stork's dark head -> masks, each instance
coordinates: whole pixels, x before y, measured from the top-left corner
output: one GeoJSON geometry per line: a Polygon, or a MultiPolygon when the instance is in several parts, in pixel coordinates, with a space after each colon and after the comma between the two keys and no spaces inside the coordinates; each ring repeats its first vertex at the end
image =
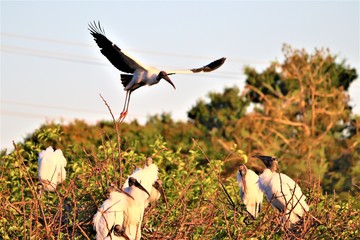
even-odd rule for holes
{"type": "Polygon", "coordinates": [[[114,225],[113,226],[110,230],[108,236],[110,236],[111,239],[111,232],[112,230],[115,236],[124,238],[126,240],[130,240],[130,239],[125,232],[125,231],[124,227],[118,224],[114,225]]]}
{"type": "Polygon", "coordinates": [[[167,76],[172,74],[168,74],[164,71],[160,71],[156,79],[159,81],[162,79],[166,80],[168,83],[172,85],[175,90],[176,88],[175,86],[169,77],[167,76]]]}
{"type": "Polygon", "coordinates": [[[145,164],[146,166],[150,166],[153,162],[153,160],[151,156],[148,156],[146,159],[145,164]]]}
{"type": "Polygon", "coordinates": [[[255,155],[257,156],[253,156],[259,158],[264,163],[267,168],[271,169],[275,166],[277,166],[278,161],[276,157],[268,156],[263,156],[255,155]]]}
{"type": "Polygon", "coordinates": [[[110,186],[108,186],[105,193],[107,198],[110,198],[110,193],[118,190],[118,189],[115,184],[111,183],[110,186]]]}
{"type": "Polygon", "coordinates": [[[247,166],[246,168],[245,164],[240,164],[239,167],[239,172],[242,177],[244,177],[245,176],[247,171],[247,166]]]}
{"type": "Polygon", "coordinates": [[[166,207],[168,207],[168,204],[164,189],[163,189],[162,185],[162,181],[158,179],[153,185],[153,186],[160,194],[164,200],[166,207]]]}
{"type": "Polygon", "coordinates": [[[136,187],[148,194],[148,196],[150,196],[149,192],[137,181],[138,180],[132,177],[130,177],[128,181],[129,183],[129,187],[135,186],[136,187]]]}
{"type": "Polygon", "coordinates": [[[44,187],[42,183],[38,183],[37,186],[37,193],[39,196],[43,196],[42,195],[44,191],[44,187]]]}

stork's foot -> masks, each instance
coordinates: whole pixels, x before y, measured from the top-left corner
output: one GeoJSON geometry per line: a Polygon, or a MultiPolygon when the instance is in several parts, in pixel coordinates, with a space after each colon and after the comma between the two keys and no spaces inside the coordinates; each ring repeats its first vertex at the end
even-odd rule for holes
{"type": "Polygon", "coordinates": [[[127,111],[123,111],[120,115],[119,120],[118,118],[119,123],[122,123],[127,115],[128,112],[127,111]]]}

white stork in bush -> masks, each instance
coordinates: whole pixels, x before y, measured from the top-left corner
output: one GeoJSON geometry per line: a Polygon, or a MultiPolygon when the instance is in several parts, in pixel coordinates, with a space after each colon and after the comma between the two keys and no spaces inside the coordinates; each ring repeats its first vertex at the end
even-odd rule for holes
{"type": "Polygon", "coordinates": [[[277,171],[279,171],[278,162],[277,158],[269,156],[254,156],[262,160],[266,167],[264,171],[259,177],[259,186],[272,206],[283,214],[282,220],[285,225],[288,226],[295,223],[299,221],[302,216],[309,210],[309,207],[305,200],[306,198],[301,189],[299,185],[292,179],[286,175],[277,171]]]}
{"type": "MultiPolygon", "coordinates": [[[[147,178],[152,179],[153,175],[158,174],[158,167],[154,164],[152,158],[147,156],[145,165],[143,169],[138,167],[134,171],[131,176],[137,178],[144,179],[141,181],[148,181],[147,178]]],[[[162,186],[162,181],[159,179],[155,179],[157,180],[152,183],[152,187],[150,192],[149,190],[150,195],[148,199],[146,201],[146,206],[150,203],[158,201],[161,196],[164,200],[166,206],[168,205],[166,196],[164,190],[162,186]]],[[[127,187],[128,187],[128,178],[123,185],[123,189],[127,187]]]]}
{"type": "Polygon", "coordinates": [[[108,199],[106,199],[96,213],[93,218],[93,226],[96,233],[96,240],[103,240],[107,238],[114,239],[129,239],[125,232],[126,222],[127,222],[128,206],[134,201],[135,201],[133,197],[127,193],[111,185],[107,190],[108,194],[108,199]],[[118,225],[117,229],[118,231],[114,232],[114,226],[118,225]],[[119,232],[123,234],[115,234],[119,232]]]}
{"type": "Polygon", "coordinates": [[[139,240],[141,237],[141,227],[145,209],[150,201],[154,201],[159,198],[158,194],[160,194],[156,189],[151,198],[151,194],[154,188],[154,184],[158,181],[158,167],[147,160],[147,165],[143,168],[137,168],[129,177],[124,184],[123,189],[119,190],[115,187],[111,186],[108,191],[110,197],[104,202],[95,215],[93,221],[95,229],[97,233],[97,240],[111,237],[113,239],[124,239],[139,240]]]}
{"type": "Polygon", "coordinates": [[[244,165],[246,164],[240,164],[239,169],[237,176],[238,186],[239,184],[240,190],[240,196],[242,200],[246,207],[247,211],[251,214],[253,218],[257,218],[260,211],[263,199],[263,193],[260,189],[258,184],[259,176],[253,171],[249,169],[244,165]]]}
{"type": "Polygon", "coordinates": [[[57,185],[63,182],[66,178],[66,172],[65,168],[67,164],[67,162],[61,150],[57,148],[56,152],[50,145],[47,149],[40,152],[38,158],[38,177],[41,183],[40,190],[55,191],[57,185]]]}

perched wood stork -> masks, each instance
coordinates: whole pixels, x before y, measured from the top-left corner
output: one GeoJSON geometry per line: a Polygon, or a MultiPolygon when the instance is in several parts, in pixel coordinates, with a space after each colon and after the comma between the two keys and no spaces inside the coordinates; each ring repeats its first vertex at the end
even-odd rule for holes
{"type": "Polygon", "coordinates": [[[162,70],[142,64],[121,49],[109,40],[105,35],[104,29],[100,26],[100,22],[94,22],[89,24],[89,30],[94,39],[101,50],[101,52],[117,69],[124,73],[120,75],[122,83],[126,92],[124,107],[119,119],[120,122],[124,120],[127,114],[130,100],[131,93],[135,90],[145,85],[153,85],[158,83],[161,79],[165,80],[175,88],[175,86],[168,76],[179,73],[189,73],[210,72],[220,67],[224,62],[226,58],[221,58],[202,67],[186,70],[182,70],[166,71],[162,70]]]}
{"type": "Polygon", "coordinates": [[[132,222],[140,216],[141,208],[134,212],[134,206],[138,200],[134,197],[140,196],[140,200],[144,201],[144,197],[141,197],[141,193],[145,194],[147,198],[149,195],[148,191],[134,178],[130,177],[129,180],[129,185],[125,190],[121,190],[114,186],[110,186],[107,190],[109,196],[107,200],[105,200],[93,218],[93,226],[96,231],[96,240],[111,239],[137,239],[136,235],[141,225],[135,227],[132,222]]]}
{"type": "Polygon", "coordinates": [[[108,199],[106,199],[96,213],[93,218],[93,227],[96,232],[96,240],[103,240],[109,237],[112,239],[126,239],[125,237],[123,238],[115,236],[114,237],[113,228],[116,224],[122,226],[124,225],[125,221],[127,206],[129,202],[134,200],[133,197],[121,190],[120,190],[113,186],[111,186],[107,189],[108,195],[108,199]]]}
{"type": "Polygon", "coordinates": [[[302,191],[300,187],[296,182],[286,175],[277,171],[279,171],[278,162],[277,158],[269,156],[253,156],[262,160],[266,167],[264,171],[259,177],[259,186],[266,196],[267,199],[275,209],[279,210],[283,215],[282,221],[288,226],[295,223],[300,220],[304,213],[308,211],[309,207],[305,200],[306,198],[302,191]]]}
{"type": "Polygon", "coordinates": [[[155,164],[151,164],[150,166],[140,169],[131,175],[127,181],[130,186],[122,189],[134,198],[134,200],[132,203],[127,206],[128,212],[128,219],[127,223],[125,227],[125,233],[132,239],[139,240],[141,237],[141,226],[145,209],[149,202],[150,193],[154,183],[158,178],[158,169],[155,164]],[[137,186],[136,188],[130,187],[134,185],[137,186]],[[142,187],[142,191],[139,191],[140,186],[142,187]]]}
{"type": "Polygon", "coordinates": [[[237,180],[240,188],[240,196],[242,200],[242,201],[245,205],[247,210],[253,217],[253,218],[257,218],[260,211],[263,199],[263,193],[260,189],[258,184],[259,176],[253,171],[249,169],[244,165],[246,164],[240,164],[239,169],[237,176],[237,180]]]}
{"type": "Polygon", "coordinates": [[[42,185],[39,190],[41,191],[43,189],[50,191],[54,191],[59,183],[63,182],[66,178],[66,171],[65,169],[67,162],[61,150],[57,148],[56,152],[50,145],[47,149],[40,152],[38,158],[38,176],[40,181],[42,185]]]}
{"type": "MultiPolygon", "coordinates": [[[[150,195],[148,199],[146,199],[146,207],[150,203],[158,201],[161,196],[164,199],[165,205],[168,206],[167,198],[166,197],[165,192],[162,186],[162,182],[160,179],[156,179],[156,181],[152,183],[152,186],[150,191],[150,195]]],[[[149,174],[147,175],[151,176],[159,173],[158,172],[158,167],[154,164],[152,158],[147,156],[144,168],[145,169],[139,168],[139,167],[135,169],[131,176],[135,177],[139,177],[142,179],[147,177],[143,175],[149,174]],[[145,170],[146,168],[146,171],[142,171],[145,170]]],[[[123,189],[127,187],[128,187],[128,180],[126,180],[123,186],[123,189]]]]}
{"type": "Polygon", "coordinates": [[[145,168],[137,168],[128,178],[124,184],[123,189],[119,190],[116,186],[112,185],[108,187],[107,192],[108,199],[105,201],[94,216],[93,220],[94,228],[97,232],[96,239],[124,239],[139,240],[141,237],[141,226],[145,209],[150,201],[150,197],[153,186],[158,179],[158,167],[148,159],[145,168]]]}

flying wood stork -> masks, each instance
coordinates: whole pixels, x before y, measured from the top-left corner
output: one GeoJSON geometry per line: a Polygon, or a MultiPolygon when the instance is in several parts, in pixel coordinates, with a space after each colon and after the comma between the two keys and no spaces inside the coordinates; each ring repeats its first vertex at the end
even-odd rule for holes
{"type": "Polygon", "coordinates": [[[57,148],[56,152],[50,145],[47,149],[40,152],[38,158],[38,176],[42,186],[40,186],[40,191],[43,189],[50,191],[55,191],[57,185],[65,180],[66,176],[66,171],[65,169],[67,162],[61,150],[57,148]]]}
{"type": "Polygon", "coordinates": [[[300,220],[304,213],[308,211],[309,207],[305,200],[306,198],[302,191],[300,187],[296,182],[286,175],[277,171],[279,171],[278,162],[277,158],[269,156],[254,156],[262,160],[266,167],[264,171],[259,177],[259,186],[261,190],[265,193],[267,199],[275,209],[279,210],[283,215],[282,219],[284,224],[288,226],[295,223],[300,220]]]}
{"type": "Polygon", "coordinates": [[[122,84],[126,92],[125,103],[121,114],[118,121],[122,122],[125,118],[128,111],[131,93],[135,90],[145,85],[153,85],[158,83],[162,79],[166,80],[169,83],[175,88],[175,86],[168,76],[179,73],[185,74],[189,73],[210,72],[220,67],[224,62],[226,58],[221,58],[202,67],[186,70],[182,70],[166,71],[162,70],[142,64],[121,49],[113,43],[105,36],[105,32],[99,23],[94,22],[89,24],[89,30],[94,39],[101,50],[101,53],[118,69],[125,74],[120,74],[122,84]]]}
{"type": "Polygon", "coordinates": [[[253,171],[249,169],[244,165],[246,164],[240,164],[239,169],[237,176],[237,180],[240,188],[240,196],[242,200],[242,201],[245,205],[247,210],[253,217],[253,218],[257,218],[260,211],[263,199],[263,193],[260,189],[258,184],[259,176],[253,171]]]}

